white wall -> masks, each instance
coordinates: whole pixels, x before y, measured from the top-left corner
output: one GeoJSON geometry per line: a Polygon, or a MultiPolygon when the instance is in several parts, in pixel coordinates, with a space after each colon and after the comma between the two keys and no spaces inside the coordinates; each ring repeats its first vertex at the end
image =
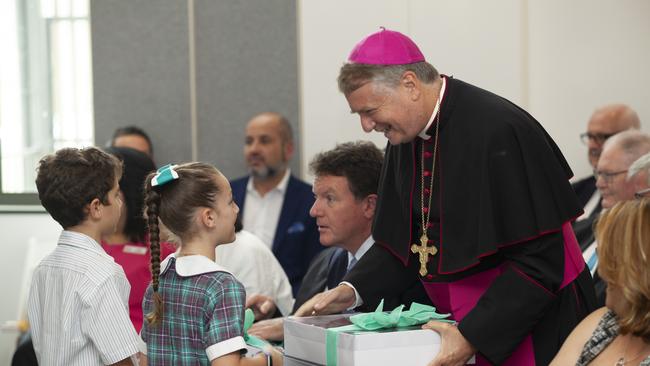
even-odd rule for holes
{"type": "Polygon", "coordinates": [[[647,0],[594,0],[561,1],[496,0],[483,2],[469,0],[441,1],[419,0],[332,0],[326,1],[299,1],[299,14],[303,132],[304,172],[311,155],[332,147],[335,143],[359,139],[370,139],[382,147],[386,144],[382,135],[374,133],[367,135],[362,132],[357,117],[350,114],[344,98],[337,90],[336,81],[338,70],[355,44],[364,36],[378,30],[382,26],[401,31],[414,39],[430,62],[441,72],[492,91],[517,103],[537,118],[558,143],[577,176],[587,175],[591,171],[586,158],[586,148],[580,143],[578,135],[585,130],[588,118],[596,107],[606,103],[619,102],[627,103],[639,113],[645,131],[650,131],[650,105],[646,86],[650,84],[650,4],[647,0]]]}
{"type": "MultiPolygon", "coordinates": [[[[2,265],[0,265],[0,293],[3,299],[0,303],[0,324],[4,325],[8,321],[13,321],[18,319],[22,316],[19,309],[29,288],[24,284],[26,264],[28,257],[28,249],[30,245],[50,247],[55,247],[61,228],[47,213],[11,214],[1,213],[0,218],[0,231],[3,235],[2,244],[2,265]]],[[[10,329],[4,329],[0,334],[0,364],[9,365],[15,347],[15,343],[18,333],[10,329]]],[[[43,249],[44,255],[49,248],[43,249]]]]}

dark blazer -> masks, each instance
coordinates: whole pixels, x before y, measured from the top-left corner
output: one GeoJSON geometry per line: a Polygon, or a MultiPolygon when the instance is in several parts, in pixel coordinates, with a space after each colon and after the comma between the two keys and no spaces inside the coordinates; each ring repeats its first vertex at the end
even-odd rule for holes
{"type": "Polygon", "coordinates": [[[590,176],[585,178],[584,178],[573,183],[572,187],[578,197],[579,202],[582,207],[584,207],[596,190],[596,182],[594,176],[590,176]]]}
{"type": "MultiPolygon", "coordinates": [[[[289,179],[281,211],[272,246],[272,250],[287,275],[292,286],[292,290],[295,297],[312,258],[323,249],[319,241],[319,235],[315,219],[309,215],[309,211],[315,201],[311,185],[304,183],[292,175],[289,179]]],[[[243,218],[243,212],[249,175],[231,182],[233,197],[240,209],[240,214],[243,218]]]]}
{"type": "Polygon", "coordinates": [[[318,254],[311,263],[303,279],[303,282],[295,297],[295,301],[292,314],[304,303],[315,295],[325,290],[329,271],[336,254],[343,250],[343,249],[335,247],[329,247],[318,254]]]}

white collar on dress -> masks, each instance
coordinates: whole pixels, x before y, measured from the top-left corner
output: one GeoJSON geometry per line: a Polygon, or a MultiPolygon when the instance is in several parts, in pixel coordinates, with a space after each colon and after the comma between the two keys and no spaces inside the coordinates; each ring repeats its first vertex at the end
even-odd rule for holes
{"type": "Polygon", "coordinates": [[[430,136],[426,133],[429,128],[433,122],[440,107],[441,106],[446,87],[446,81],[445,77],[442,77],[442,84],[438,99],[440,100],[440,103],[436,102],[436,107],[435,105],[434,110],[427,124],[423,130],[417,135],[424,140],[427,140],[432,137],[430,136]]]}
{"type": "Polygon", "coordinates": [[[160,269],[161,274],[167,270],[171,262],[171,258],[175,258],[176,270],[179,276],[186,277],[215,272],[225,272],[231,274],[231,272],[203,255],[193,255],[177,257],[178,252],[169,255],[161,264],[160,269]]]}

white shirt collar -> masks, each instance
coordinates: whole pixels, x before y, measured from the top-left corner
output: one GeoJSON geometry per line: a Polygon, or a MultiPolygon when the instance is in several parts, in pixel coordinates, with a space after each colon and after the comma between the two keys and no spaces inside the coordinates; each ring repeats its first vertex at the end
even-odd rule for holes
{"type": "MultiPolygon", "coordinates": [[[[282,179],[278,184],[272,191],[277,191],[283,194],[285,193],[291,173],[289,168],[287,168],[284,175],[282,179]]],[[[253,181],[252,177],[250,177],[247,184],[247,192],[249,193],[253,192],[257,193],[253,185],[253,181]]]]}
{"type": "Polygon", "coordinates": [[[161,264],[161,274],[167,270],[171,262],[171,258],[175,258],[175,269],[179,276],[186,277],[194,276],[207,273],[220,272],[232,273],[203,255],[193,255],[177,257],[178,251],[168,256],[161,264]]]}
{"type": "Polygon", "coordinates": [[[107,255],[104,249],[94,239],[89,236],[79,232],[66,230],[63,230],[60,235],[58,242],[60,244],[73,246],[93,251],[102,254],[107,255]]]}
{"type": "Polygon", "coordinates": [[[369,236],[363,243],[359,248],[354,255],[350,252],[348,250],[348,263],[350,263],[353,257],[358,261],[362,258],[365,253],[369,250],[374,243],[374,240],[372,236],[369,236]]]}
{"type": "Polygon", "coordinates": [[[438,99],[440,101],[438,102],[437,102],[433,112],[427,124],[423,130],[417,135],[424,140],[428,140],[432,136],[429,136],[426,132],[432,124],[442,103],[442,99],[443,99],[446,87],[446,78],[442,76],[442,84],[438,99]]]}

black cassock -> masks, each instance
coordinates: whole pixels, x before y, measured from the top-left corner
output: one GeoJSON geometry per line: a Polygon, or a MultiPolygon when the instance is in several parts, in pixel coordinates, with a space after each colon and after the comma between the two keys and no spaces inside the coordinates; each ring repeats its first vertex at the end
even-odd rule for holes
{"type": "MultiPolygon", "coordinates": [[[[373,309],[382,298],[397,299],[419,282],[439,312],[451,312],[464,337],[478,349],[477,364],[544,365],[549,363],[573,328],[595,308],[593,284],[570,224],[582,211],[568,180],[572,173],[556,144],[532,116],[506,99],[458,80],[444,76],[446,83],[441,109],[436,165],[432,175],[434,138],[424,140],[418,137],[413,142],[387,147],[372,235],[377,242],[344,279],[354,285],[363,300],[366,309],[373,309]],[[410,250],[412,243],[420,243],[422,176],[424,174],[425,208],[429,194],[433,194],[427,229],[429,245],[437,247],[437,254],[430,256],[427,265],[428,274],[421,277],[419,257],[410,250]],[[433,192],[429,192],[431,174],[434,178],[433,192]]],[[[435,136],[435,123],[428,130],[429,136],[435,136]]]]}

